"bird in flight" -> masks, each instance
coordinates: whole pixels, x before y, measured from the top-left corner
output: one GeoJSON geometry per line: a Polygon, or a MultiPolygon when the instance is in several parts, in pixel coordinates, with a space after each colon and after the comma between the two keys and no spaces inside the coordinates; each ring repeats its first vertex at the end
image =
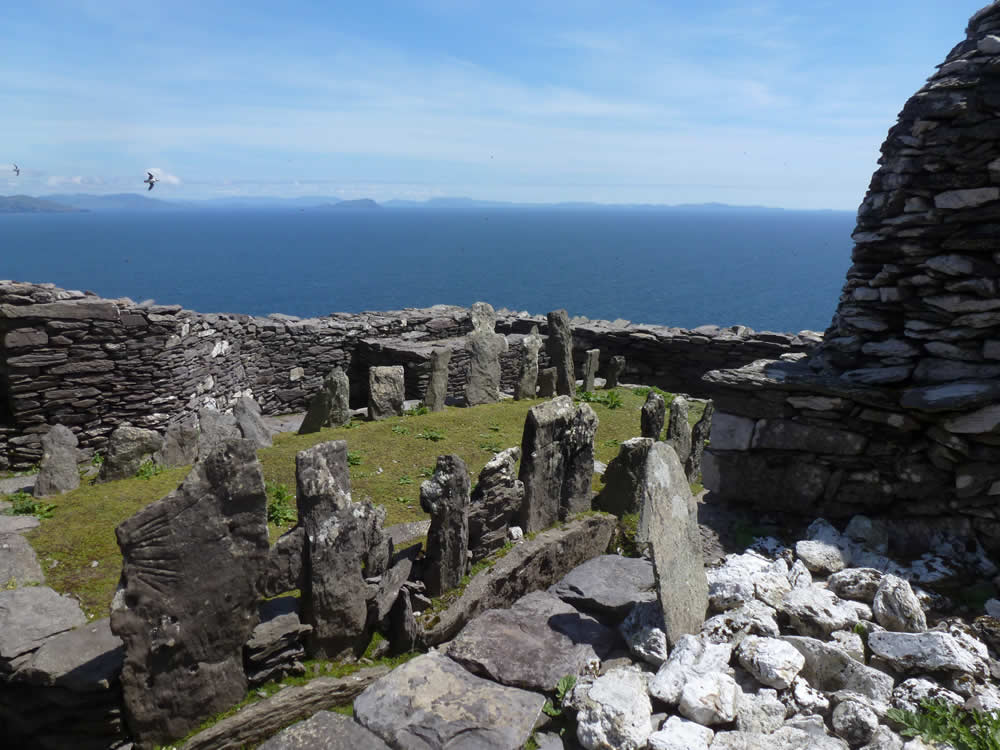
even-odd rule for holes
{"type": "Polygon", "coordinates": [[[153,188],[155,183],[160,180],[151,173],[152,172],[147,172],[148,178],[142,182],[148,184],[148,191],[151,191],[153,188]]]}
{"type": "Polygon", "coordinates": [[[15,164],[13,166],[13,170],[15,174],[15,176],[19,176],[20,172],[20,171],[19,167],[15,164]]]}

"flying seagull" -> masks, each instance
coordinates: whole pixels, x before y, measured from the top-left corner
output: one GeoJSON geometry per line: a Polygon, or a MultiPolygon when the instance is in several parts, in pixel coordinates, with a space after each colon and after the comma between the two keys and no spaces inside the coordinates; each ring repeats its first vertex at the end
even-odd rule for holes
{"type": "Polygon", "coordinates": [[[155,183],[160,180],[151,173],[152,172],[147,172],[148,178],[142,182],[148,184],[148,191],[151,191],[153,188],[155,183]]]}
{"type": "Polygon", "coordinates": [[[19,176],[20,172],[20,171],[19,167],[15,164],[13,166],[13,170],[15,174],[15,176],[19,176]]]}

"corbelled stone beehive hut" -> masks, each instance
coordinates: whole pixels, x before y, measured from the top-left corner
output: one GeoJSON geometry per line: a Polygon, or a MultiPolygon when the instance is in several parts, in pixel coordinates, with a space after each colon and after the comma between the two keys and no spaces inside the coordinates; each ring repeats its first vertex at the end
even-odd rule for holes
{"type": "Polygon", "coordinates": [[[859,211],[851,269],[823,345],[812,355],[710,373],[705,378],[720,390],[704,483],[720,496],[761,506],[840,518],[860,512],[894,517],[949,516],[975,528],[992,547],[1000,547],[1000,143],[1000,4],[993,3],[970,18],[966,39],[955,47],[924,87],[907,102],[882,147],[880,163],[859,211]]]}

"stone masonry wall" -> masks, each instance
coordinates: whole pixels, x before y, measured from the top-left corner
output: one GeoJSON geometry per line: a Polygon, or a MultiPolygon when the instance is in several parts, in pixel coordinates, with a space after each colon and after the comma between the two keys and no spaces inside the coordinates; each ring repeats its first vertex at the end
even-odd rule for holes
{"type": "MultiPolygon", "coordinates": [[[[127,299],[107,299],[54,286],[0,281],[0,469],[22,468],[39,461],[41,437],[53,423],[64,423],[76,432],[84,450],[100,449],[116,426],[123,423],[162,430],[170,423],[192,419],[206,404],[226,411],[240,395],[252,395],[269,415],[302,410],[331,367],[343,366],[351,377],[354,406],[365,404],[368,365],[404,364],[408,398],[421,398],[428,373],[429,354],[433,346],[453,346],[449,394],[460,400],[468,362],[463,336],[472,329],[467,309],[442,305],[420,310],[335,315],[307,320],[279,314],[263,317],[229,314],[201,314],[170,305],[141,305],[127,299]]],[[[758,334],[748,329],[683,329],[577,319],[573,344],[580,359],[585,348],[600,347],[604,358],[623,353],[629,361],[626,377],[672,389],[700,393],[699,376],[713,367],[739,366],[757,358],[804,350],[818,341],[818,335],[758,334]]],[[[501,311],[496,330],[509,335],[512,350],[502,358],[504,388],[512,391],[523,351],[518,340],[536,323],[545,332],[545,318],[501,311]]]]}
{"type": "Polygon", "coordinates": [[[861,511],[892,516],[924,514],[962,517],[1000,548],[1000,227],[1000,5],[993,3],[971,17],[965,40],[956,46],[923,88],[907,102],[882,147],[882,156],[858,215],[853,259],[835,316],[818,350],[807,361],[761,363],[739,371],[709,373],[705,383],[718,390],[706,484],[721,495],[766,507],[798,507],[802,512],[845,517],[861,511]]]}

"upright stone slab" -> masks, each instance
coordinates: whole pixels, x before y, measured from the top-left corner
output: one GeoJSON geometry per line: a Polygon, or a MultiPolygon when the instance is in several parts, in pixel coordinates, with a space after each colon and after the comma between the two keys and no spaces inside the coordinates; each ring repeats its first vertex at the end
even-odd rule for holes
{"type": "Polygon", "coordinates": [[[226,414],[215,409],[204,407],[198,413],[199,425],[198,458],[204,458],[219,444],[227,440],[243,438],[236,420],[231,414],[226,414]]]}
{"type": "Polygon", "coordinates": [[[641,410],[641,436],[655,440],[659,440],[663,429],[666,417],[666,409],[665,402],[662,396],[651,389],[641,410]]]}
{"type": "Polygon", "coordinates": [[[134,477],[142,464],[147,460],[152,461],[153,457],[161,448],[163,439],[157,432],[128,425],[121,425],[112,433],[99,475],[98,480],[104,482],[134,477]]]}
{"type": "Polygon", "coordinates": [[[469,538],[470,479],[464,461],[457,455],[438,456],[436,468],[432,478],[422,483],[420,491],[420,507],[432,517],[427,537],[424,573],[424,581],[429,596],[437,596],[457,586],[465,572],[469,538]]]}
{"type": "Polygon", "coordinates": [[[556,367],[541,369],[538,379],[538,391],[537,396],[541,398],[550,398],[556,395],[556,385],[558,372],[556,367]]]}
{"type": "Polygon", "coordinates": [[[273,446],[272,431],[263,420],[261,407],[254,399],[244,396],[239,398],[233,408],[233,414],[243,438],[252,441],[259,448],[273,446]]]}
{"type": "Polygon", "coordinates": [[[560,396],[530,409],[526,419],[522,440],[522,455],[519,479],[524,483],[524,497],[518,516],[520,526],[528,533],[546,528],[574,513],[590,509],[590,483],[593,473],[593,439],[598,422],[596,415],[586,403],[575,409],[571,397],[560,396]]]}
{"type": "Polygon", "coordinates": [[[600,349],[590,349],[586,351],[583,367],[583,390],[587,392],[593,392],[595,388],[595,380],[599,366],[600,360],[600,349]]]}
{"type": "Polygon", "coordinates": [[[524,493],[524,484],[516,477],[516,466],[521,454],[520,448],[512,447],[497,454],[483,467],[471,497],[469,520],[469,549],[472,563],[477,562],[506,544],[508,528],[521,506],[524,493]]]}
{"type": "Polygon", "coordinates": [[[664,615],[664,630],[671,648],[683,634],[698,634],[704,621],[708,605],[708,587],[697,520],[697,508],[681,464],[674,450],[667,443],[655,442],[648,455],[643,488],[643,516],[647,519],[648,539],[651,546],[660,604],[664,615]]]}
{"type": "Polygon", "coordinates": [[[546,347],[550,360],[557,370],[556,385],[556,394],[563,396],[575,396],[575,375],[572,352],[573,342],[573,335],[567,312],[563,310],[557,310],[548,313],[548,337],[546,343],[546,347]]]}
{"type": "Polygon", "coordinates": [[[162,466],[173,467],[191,465],[198,459],[199,431],[195,425],[180,423],[173,423],[167,427],[161,449],[153,459],[162,466]]]}
{"type": "Polygon", "coordinates": [[[625,356],[617,355],[610,358],[607,369],[605,389],[611,389],[616,388],[619,384],[619,380],[625,368],[626,363],[625,356]]]}
{"type": "Polygon", "coordinates": [[[321,388],[314,395],[309,404],[308,410],[298,431],[299,435],[317,432],[324,427],[338,427],[349,423],[352,415],[349,402],[350,394],[349,378],[342,368],[336,367],[325,376],[321,388]]]}
{"type": "Polygon", "coordinates": [[[423,403],[430,412],[439,412],[445,408],[448,391],[449,367],[452,354],[451,348],[439,348],[432,351],[431,356],[431,371],[426,388],[423,403]]]}
{"type": "Polygon", "coordinates": [[[542,343],[542,339],[538,333],[538,326],[533,326],[530,334],[524,337],[522,341],[524,352],[520,366],[518,382],[514,396],[515,400],[535,399],[538,377],[538,356],[542,343]]]}
{"type": "Polygon", "coordinates": [[[369,368],[369,394],[368,415],[371,420],[379,420],[394,416],[402,416],[403,412],[404,392],[404,369],[402,365],[394,366],[375,366],[369,368]]]}
{"type": "Polygon", "coordinates": [[[121,676],[128,723],[135,738],[145,744],[166,743],[187,733],[207,717],[231,707],[245,696],[247,684],[243,669],[243,648],[258,620],[258,582],[268,555],[265,486],[253,443],[231,439],[216,446],[202,461],[198,462],[178,489],[149,505],[118,526],[115,533],[124,558],[121,579],[112,607],[111,630],[125,642],[125,662],[121,676]]]}
{"type": "Polygon", "coordinates": [[[498,402],[501,395],[499,390],[501,376],[499,356],[508,350],[508,344],[505,336],[494,332],[496,316],[492,306],[483,302],[475,302],[472,307],[471,314],[475,330],[466,338],[466,349],[470,355],[469,373],[465,388],[466,404],[472,406],[498,402]]]}
{"type": "Polygon", "coordinates": [[[368,535],[365,530],[376,521],[377,511],[370,503],[353,503],[351,499],[346,441],[329,441],[296,454],[296,499],[300,526],[305,529],[303,589],[300,606],[301,621],[314,629],[306,638],[307,653],[313,658],[338,659],[363,649],[367,615],[367,589],[364,579],[363,563],[368,551],[368,535]]]}
{"type": "Polygon", "coordinates": [[[686,462],[691,452],[692,436],[692,429],[689,422],[689,406],[687,401],[683,396],[677,395],[671,402],[667,429],[666,440],[674,449],[683,466],[686,462]]]}
{"type": "Polygon", "coordinates": [[[78,440],[73,431],[63,425],[57,424],[52,426],[42,439],[43,454],[40,464],[40,469],[33,490],[34,497],[56,495],[79,487],[78,454],[77,448],[78,440]]]}
{"type": "Polygon", "coordinates": [[[697,481],[701,475],[701,465],[703,453],[711,432],[712,420],[714,413],[714,402],[710,400],[706,405],[702,416],[692,429],[691,436],[691,449],[687,459],[684,463],[685,471],[690,483],[697,481]]]}
{"type": "Polygon", "coordinates": [[[595,509],[611,513],[618,517],[639,512],[641,495],[640,488],[643,482],[649,452],[654,442],[651,438],[637,437],[620,443],[618,455],[609,462],[603,476],[605,486],[594,502],[595,509]]]}

